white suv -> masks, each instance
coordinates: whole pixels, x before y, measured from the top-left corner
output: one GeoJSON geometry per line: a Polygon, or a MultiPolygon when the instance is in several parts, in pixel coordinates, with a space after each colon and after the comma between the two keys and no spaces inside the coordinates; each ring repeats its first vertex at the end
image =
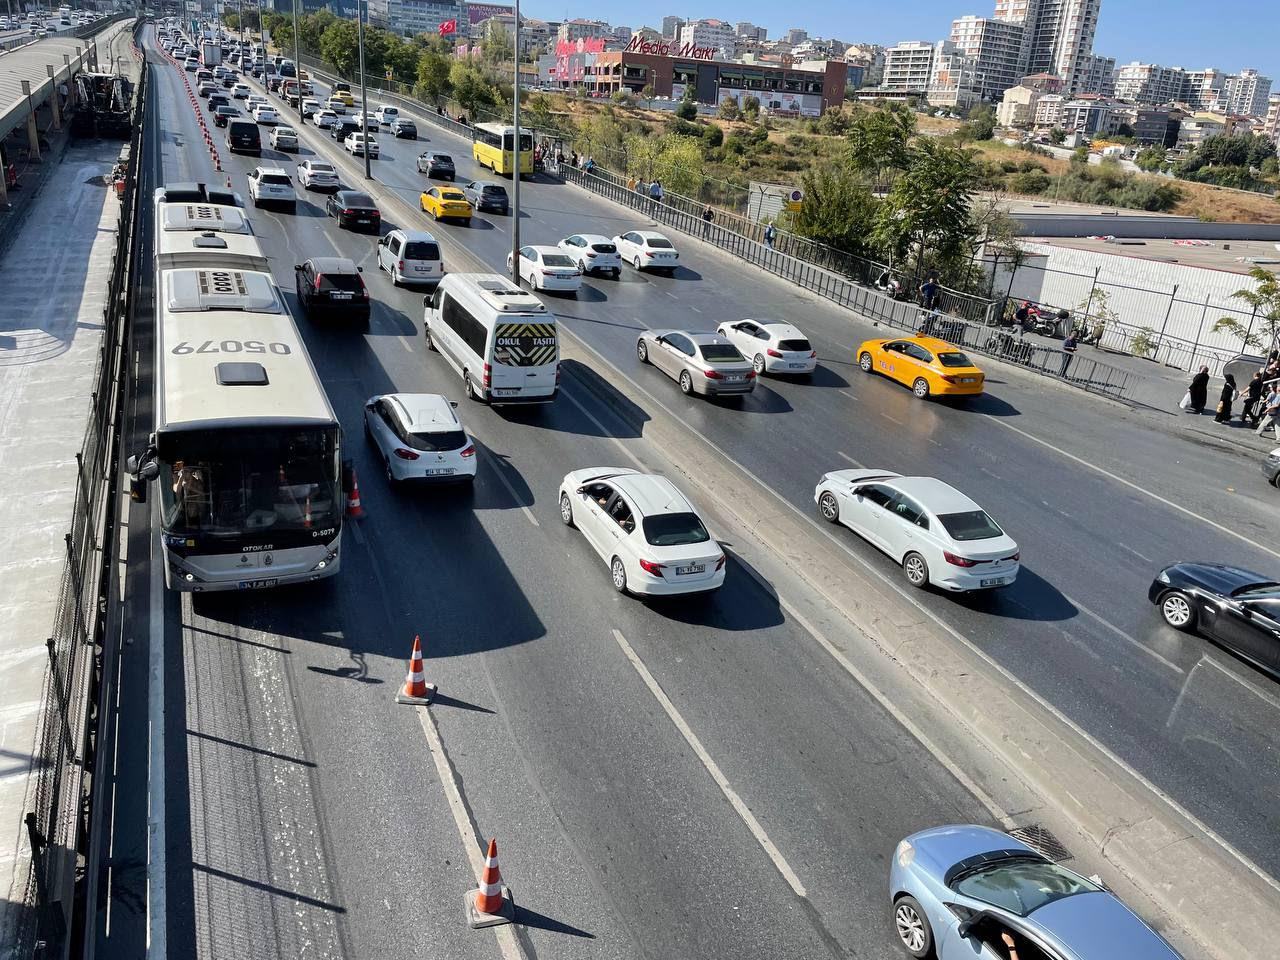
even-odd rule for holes
{"type": "Polygon", "coordinates": [[[387,480],[393,486],[405,481],[432,482],[473,482],[476,474],[476,448],[473,440],[467,435],[454,410],[456,404],[441,395],[400,393],[372,397],[365,403],[364,426],[366,437],[377,449],[383,461],[387,480]]]}
{"type": "Polygon", "coordinates": [[[296,194],[291,180],[286,170],[276,167],[264,167],[260,166],[251,171],[247,176],[250,196],[256,208],[268,203],[287,205],[291,211],[296,211],[296,194]]]}
{"type": "Polygon", "coordinates": [[[443,278],[443,266],[439,244],[428,231],[396,229],[391,231],[380,239],[377,248],[377,265],[380,270],[386,270],[391,277],[393,284],[413,283],[436,284],[443,278]]]}
{"type": "Polygon", "coordinates": [[[382,125],[389,125],[400,116],[397,108],[392,106],[382,105],[377,110],[375,114],[378,123],[382,125]]]}

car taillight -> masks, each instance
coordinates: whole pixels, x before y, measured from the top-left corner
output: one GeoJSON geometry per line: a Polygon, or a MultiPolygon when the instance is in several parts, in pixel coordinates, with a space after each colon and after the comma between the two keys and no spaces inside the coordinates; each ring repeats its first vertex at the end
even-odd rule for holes
{"type": "Polygon", "coordinates": [[[316,275],[315,284],[314,289],[317,293],[321,291],[321,286],[322,278],[320,275],[316,275]]]}
{"type": "Polygon", "coordinates": [[[663,565],[659,563],[641,558],[639,561],[641,568],[646,572],[656,577],[661,577],[662,573],[663,565]]]}
{"type": "Polygon", "coordinates": [[[655,255],[654,252],[647,249],[643,251],[645,255],[646,256],[650,256],[650,257],[655,255]]]}
{"type": "Polygon", "coordinates": [[[476,452],[475,446],[472,444],[464,448],[461,452],[461,456],[464,458],[469,458],[474,456],[476,452]]]}
{"type": "Polygon", "coordinates": [[[555,382],[558,388],[561,381],[561,371],[559,365],[557,364],[555,375],[555,382]]]}
{"type": "Polygon", "coordinates": [[[948,383],[954,383],[958,382],[958,378],[953,375],[940,375],[942,380],[948,383]]]}
{"type": "Polygon", "coordinates": [[[343,210],[342,213],[349,216],[354,214],[356,212],[352,209],[348,208],[343,210]]]}
{"type": "Polygon", "coordinates": [[[397,269],[403,272],[405,269],[405,261],[399,259],[397,269]]]}
{"type": "Polygon", "coordinates": [[[417,460],[420,456],[417,452],[403,448],[397,447],[394,451],[395,455],[402,460],[413,461],[417,460]]]}
{"type": "Polygon", "coordinates": [[[709,379],[715,380],[722,379],[723,375],[714,370],[709,369],[703,371],[705,376],[709,379]]]}
{"type": "Polygon", "coordinates": [[[753,369],[747,371],[745,375],[747,379],[751,379],[756,377],[756,371],[753,369]]]}
{"type": "Polygon", "coordinates": [[[491,383],[491,365],[484,362],[482,376],[482,386],[487,389],[491,383]]]}
{"type": "Polygon", "coordinates": [[[1016,562],[1020,560],[1020,552],[1016,552],[1009,557],[1004,559],[1016,562]]]}
{"type": "Polygon", "coordinates": [[[769,357],[778,358],[782,358],[784,354],[772,348],[768,348],[766,352],[769,357]]]}
{"type": "Polygon", "coordinates": [[[726,562],[726,556],[722,553],[716,562],[715,566],[715,570],[718,571],[723,568],[726,562]]]}
{"type": "Polygon", "coordinates": [[[586,256],[588,259],[592,259],[596,258],[597,254],[593,252],[588,252],[587,251],[586,256]]]}
{"type": "Polygon", "coordinates": [[[971,567],[976,565],[977,561],[959,556],[946,551],[944,551],[944,559],[949,563],[961,567],[971,567]]]}

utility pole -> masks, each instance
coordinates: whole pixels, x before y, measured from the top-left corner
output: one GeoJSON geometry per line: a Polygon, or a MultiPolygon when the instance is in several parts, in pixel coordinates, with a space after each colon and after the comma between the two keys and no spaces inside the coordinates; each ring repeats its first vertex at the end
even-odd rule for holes
{"type": "Polygon", "coordinates": [[[512,264],[513,282],[518,286],[520,282],[520,144],[521,137],[520,118],[520,7],[519,0],[514,0],[514,84],[513,89],[514,119],[513,152],[514,165],[513,170],[512,264]]]}
{"type": "Polygon", "coordinates": [[[366,0],[357,0],[358,41],[361,101],[360,129],[364,138],[364,145],[362,152],[366,180],[372,179],[368,145],[367,113],[368,109],[365,69],[364,26],[364,15],[366,0]]]}
{"type": "Polygon", "coordinates": [[[301,0],[293,0],[292,6],[295,61],[295,78],[298,97],[298,119],[300,125],[306,121],[303,112],[303,102],[302,81],[301,77],[302,69],[300,54],[299,23],[299,7],[301,0]]]}

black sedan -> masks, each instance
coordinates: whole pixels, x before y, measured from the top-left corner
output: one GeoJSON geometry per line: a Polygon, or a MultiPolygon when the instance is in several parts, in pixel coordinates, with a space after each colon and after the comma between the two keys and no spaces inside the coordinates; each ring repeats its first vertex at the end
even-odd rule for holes
{"type": "Polygon", "coordinates": [[[1200,633],[1280,679],[1280,583],[1263,575],[1230,565],[1209,563],[1177,563],[1162,570],[1150,586],[1149,599],[1158,607],[1165,622],[1176,629],[1200,633]]]}
{"type": "Polygon", "coordinates": [[[368,194],[350,190],[341,190],[328,197],[326,204],[326,214],[336,219],[340,227],[351,229],[362,229],[376,233],[379,233],[381,223],[380,212],[374,201],[368,194]]]}
{"type": "Polygon", "coordinates": [[[417,170],[429,177],[454,181],[456,173],[453,159],[449,154],[436,151],[426,151],[417,158],[417,170]]]}
{"type": "Polygon", "coordinates": [[[215,109],[214,116],[214,122],[216,127],[226,127],[231,119],[235,118],[240,116],[240,112],[236,107],[228,105],[220,105],[215,109]]]}
{"type": "Polygon", "coordinates": [[[416,125],[413,121],[403,118],[396,118],[390,125],[390,129],[395,139],[405,139],[416,140],[418,136],[416,125]]]}
{"type": "Polygon", "coordinates": [[[462,187],[464,194],[477,211],[486,211],[506,215],[509,208],[509,198],[504,186],[491,181],[472,181],[462,187]]]}

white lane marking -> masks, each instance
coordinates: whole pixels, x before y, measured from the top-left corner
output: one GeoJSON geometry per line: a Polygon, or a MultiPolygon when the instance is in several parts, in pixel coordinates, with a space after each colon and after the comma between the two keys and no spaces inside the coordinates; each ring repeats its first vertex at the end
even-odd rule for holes
{"type": "Polygon", "coordinates": [[[1155,563],[1155,561],[1134,549],[1126,544],[1117,541],[1117,545],[1128,552],[1148,563],[1155,563]]]}
{"type": "Polygon", "coordinates": [[[845,390],[840,390],[839,394],[851,400],[856,401],[857,398],[850,392],[845,390]]]}
{"type": "Polygon", "coordinates": [[[399,337],[399,341],[404,349],[408,352],[413,353],[413,348],[411,344],[411,337],[399,337]]]}
{"type": "Polygon", "coordinates": [[[1074,598],[1064,593],[1063,597],[1071,604],[1109,630],[1135,647],[1179,674],[1185,673],[1184,669],[1148,647],[1074,598]]]}
{"type": "Polygon", "coordinates": [[[993,471],[979,465],[979,470],[997,480],[1003,481],[1003,477],[993,471]]]}
{"type": "Polygon", "coordinates": [[[1200,662],[1205,663],[1215,668],[1259,698],[1267,702],[1274,707],[1280,707],[1280,700],[1270,693],[1255,685],[1250,681],[1236,674],[1210,656],[1204,656],[1200,662]]]}
{"type": "MultiPolygon", "coordinates": [[[[414,706],[427,741],[430,752],[451,813],[478,887],[481,881],[486,858],[481,853],[482,838],[478,834],[468,815],[454,771],[448,760],[438,729],[428,707],[414,706]]],[[[512,924],[493,927],[504,960],[524,960],[516,940],[512,924]]]]}
{"type": "Polygon", "coordinates": [[[753,481],[765,492],[851,558],[863,569],[950,635],[1033,702],[1071,730],[1180,816],[1199,830],[1254,875],[1279,892],[1280,883],[1255,864],[1219,834],[1053,705],[964,635],[881,571],[864,563],[853,550],[801,509],[774,490],[717,444],[672,411],[669,407],[580,338],[576,338],[583,349],[594,355],[602,368],[612,369],[614,373],[719,455],[726,463],[753,481]]]}
{"type": "Polygon", "coordinates": [[[881,411],[877,411],[882,417],[900,425],[904,422],[881,411]]]}
{"type": "Polygon", "coordinates": [[[695,313],[701,314],[702,312],[700,309],[691,305],[687,308],[691,311],[695,313]]]}
{"type": "Polygon", "coordinates": [[[863,464],[862,464],[843,451],[837,451],[837,455],[845,460],[857,468],[862,469],[866,469],[863,464]]]}
{"type": "Polygon", "coordinates": [[[1011,425],[1000,418],[987,419],[1006,428],[1077,463],[1174,510],[1203,523],[1222,533],[1246,543],[1255,548],[1276,558],[1280,558],[1280,551],[1266,546],[1162,496],[1065,450],[1049,442],[1011,425]]]}
{"type": "Polygon", "coordinates": [[[664,290],[663,293],[668,297],[674,300],[679,299],[675,295],[669,292],[664,290]]]}
{"type": "Polygon", "coordinates": [[[148,792],[147,955],[151,960],[164,960],[167,954],[166,824],[165,819],[164,671],[163,558],[159,543],[158,507],[152,514],[149,598],[148,703],[149,762],[148,792]]]}
{"type": "Polygon", "coordinates": [[[733,788],[708,752],[620,631],[613,629],[612,634],[624,653],[644,682],[744,823],[795,893],[801,897],[807,896],[803,884],[746,805],[733,788]]]}
{"type": "MultiPolygon", "coordinates": [[[[501,460],[495,455],[486,452],[486,458],[490,460],[491,472],[495,474],[516,503],[520,503],[520,498],[511,482],[509,481],[496,461],[501,460]]],[[[527,505],[520,504],[520,508],[528,520],[536,527],[540,526],[536,517],[527,505]]]]}

